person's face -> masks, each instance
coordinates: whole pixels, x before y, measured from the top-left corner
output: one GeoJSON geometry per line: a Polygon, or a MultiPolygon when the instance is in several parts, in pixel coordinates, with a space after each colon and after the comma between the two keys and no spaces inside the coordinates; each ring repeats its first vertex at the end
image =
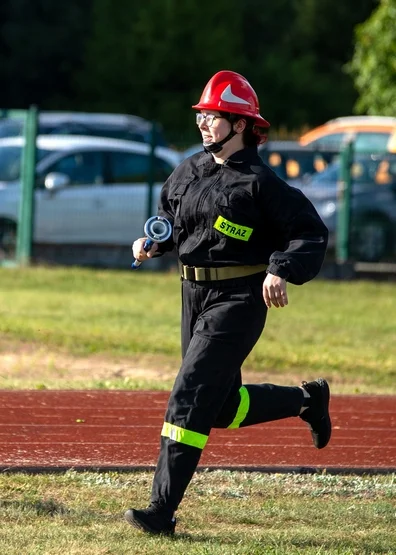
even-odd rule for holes
{"type": "Polygon", "coordinates": [[[229,133],[231,129],[230,123],[216,111],[207,110],[197,113],[197,124],[202,135],[203,141],[205,143],[211,143],[218,142],[225,138],[229,133]]]}

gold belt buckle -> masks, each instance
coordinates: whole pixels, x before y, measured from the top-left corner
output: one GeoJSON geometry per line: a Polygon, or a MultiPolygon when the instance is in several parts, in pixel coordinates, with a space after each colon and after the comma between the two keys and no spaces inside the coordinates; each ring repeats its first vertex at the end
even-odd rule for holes
{"type": "Polygon", "coordinates": [[[195,267],[194,270],[194,276],[196,281],[209,281],[213,279],[212,276],[211,268],[205,268],[195,267]]]}

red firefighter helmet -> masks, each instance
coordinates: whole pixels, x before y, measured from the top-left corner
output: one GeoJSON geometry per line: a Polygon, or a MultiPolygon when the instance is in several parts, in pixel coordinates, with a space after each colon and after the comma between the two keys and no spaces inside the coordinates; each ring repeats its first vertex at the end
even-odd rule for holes
{"type": "Polygon", "coordinates": [[[207,110],[220,111],[232,113],[253,118],[257,127],[266,128],[270,127],[270,123],[261,116],[259,112],[259,104],[257,95],[254,90],[245,77],[233,71],[223,70],[215,74],[209,81],[205,87],[198,104],[191,106],[197,110],[207,110]]]}

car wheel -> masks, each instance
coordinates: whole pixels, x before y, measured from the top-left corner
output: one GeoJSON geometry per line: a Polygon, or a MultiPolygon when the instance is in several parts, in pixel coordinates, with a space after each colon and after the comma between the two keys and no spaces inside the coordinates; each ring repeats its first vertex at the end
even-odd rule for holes
{"type": "Polygon", "coordinates": [[[0,260],[9,260],[15,259],[16,255],[17,233],[17,225],[13,222],[8,221],[0,222],[0,260]]]}
{"type": "Polygon", "coordinates": [[[383,259],[390,254],[392,242],[390,227],[388,222],[384,218],[376,216],[372,216],[358,223],[353,234],[352,253],[356,260],[364,262],[377,262],[383,259]]]}

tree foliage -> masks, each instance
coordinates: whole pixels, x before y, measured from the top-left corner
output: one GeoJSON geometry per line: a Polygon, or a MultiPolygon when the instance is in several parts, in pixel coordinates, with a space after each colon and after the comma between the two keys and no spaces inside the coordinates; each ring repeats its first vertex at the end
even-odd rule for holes
{"type": "Polygon", "coordinates": [[[69,0],[65,3],[56,3],[51,0],[1,0],[0,19],[0,65],[2,76],[2,85],[0,93],[0,107],[5,108],[25,108],[34,103],[43,106],[57,108],[66,105],[65,100],[74,94],[70,77],[81,64],[81,53],[83,49],[91,0],[69,0]]]}
{"type": "Polygon", "coordinates": [[[0,65],[3,77],[0,98],[0,108],[23,108],[35,102],[42,109],[64,109],[131,113],[161,122],[170,138],[181,143],[193,142],[199,138],[193,122],[192,105],[198,101],[204,85],[215,72],[224,69],[232,69],[245,75],[258,93],[262,114],[275,128],[284,127],[290,130],[318,124],[330,118],[351,113],[357,95],[350,75],[343,71],[343,66],[352,57],[354,42],[353,27],[367,19],[377,5],[377,0],[361,0],[357,3],[335,3],[331,0],[278,0],[272,3],[261,0],[181,0],[116,0],[71,0],[62,4],[47,0],[2,0],[0,7],[0,65]]]}
{"type": "Polygon", "coordinates": [[[226,10],[222,2],[214,3],[210,0],[202,0],[198,3],[194,0],[165,0],[149,3],[136,2],[133,17],[125,17],[131,0],[118,0],[117,10],[112,0],[96,0],[93,13],[93,32],[86,44],[85,68],[77,77],[78,89],[85,107],[92,109],[129,112],[160,121],[166,129],[174,129],[182,133],[188,118],[192,119],[191,105],[198,101],[203,85],[213,73],[231,64],[235,67],[242,67],[241,47],[238,38],[238,17],[226,10]]]}
{"type": "Polygon", "coordinates": [[[381,0],[380,4],[367,21],[356,27],[356,45],[352,60],[348,67],[348,69],[354,77],[355,85],[359,93],[359,98],[356,104],[356,111],[376,115],[383,115],[396,116],[396,0],[381,0]]]}

